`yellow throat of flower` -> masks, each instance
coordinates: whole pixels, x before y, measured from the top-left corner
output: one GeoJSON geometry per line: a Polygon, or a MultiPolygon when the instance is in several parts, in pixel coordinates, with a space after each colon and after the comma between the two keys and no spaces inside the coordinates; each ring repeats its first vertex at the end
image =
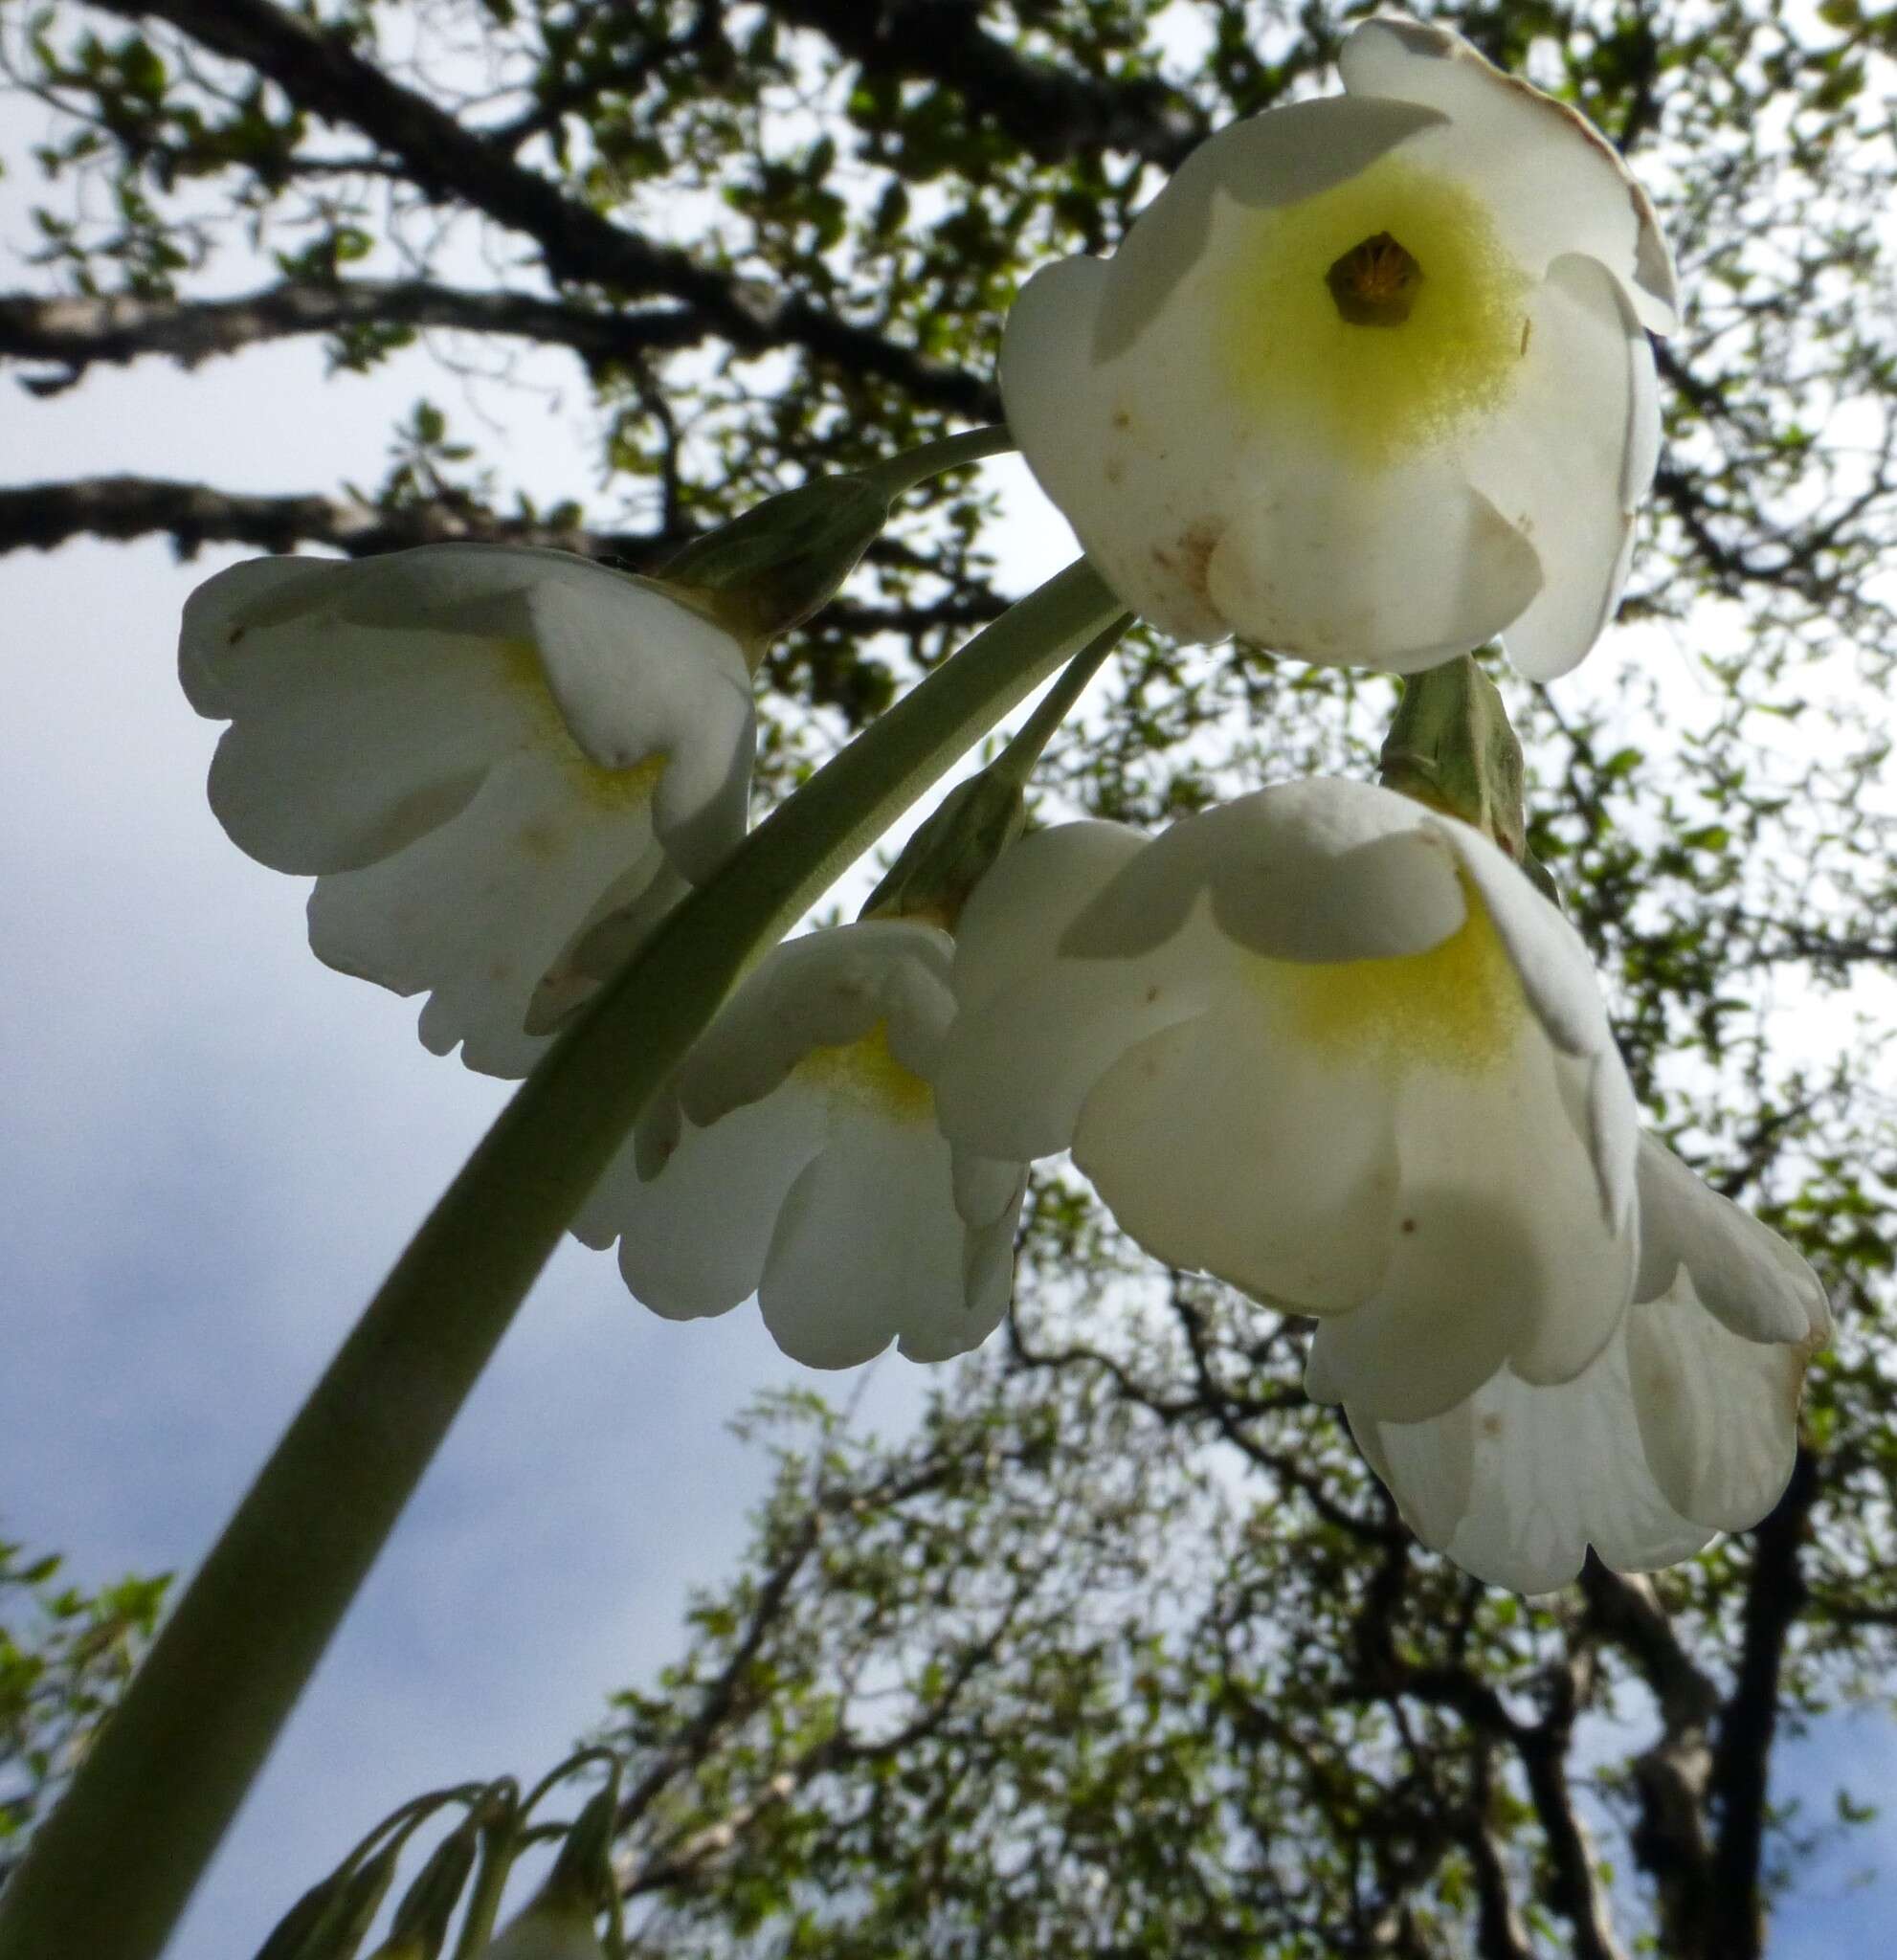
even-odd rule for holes
{"type": "Polygon", "coordinates": [[[1465,879],[1461,880],[1467,910],[1463,924],[1437,946],[1420,953],[1390,958],[1310,965],[1261,959],[1255,963],[1254,984],[1291,1036],[1337,1060],[1395,1071],[1427,1067],[1462,1075],[1480,1073],[1506,1061],[1528,1011],[1521,982],[1481,898],[1465,879]]]}
{"type": "Polygon", "coordinates": [[[931,1086],[899,1060],[890,1050],[886,1021],[878,1021],[868,1034],[853,1043],[814,1048],[795,1068],[799,1079],[827,1097],[854,1102],[883,1117],[901,1121],[933,1122],[934,1107],[931,1086]]]}
{"type": "Polygon", "coordinates": [[[537,647],[528,639],[492,642],[500,655],[502,682],[522,705],[540,743],[559,758],[562,768],[584,802],[601,811],[622,811],[650,800],[669,758],[665,750],[657,751],[623,768],[610,769],[591,760],[578,746],[551,693],[537,647]]]}
{"type": "Polygon", "coordinates": [[[1329,190],[1288,207],[1237,215],[1241,239],[1215,278],[1215,353],[1232,389],[1249,411],[1370,465],[1383,465],[1496,410],[1509,393],[1528,344],[1528,277],[1501,243],[1486,206],[1459,182],[1391,157],[1329,190]]]}

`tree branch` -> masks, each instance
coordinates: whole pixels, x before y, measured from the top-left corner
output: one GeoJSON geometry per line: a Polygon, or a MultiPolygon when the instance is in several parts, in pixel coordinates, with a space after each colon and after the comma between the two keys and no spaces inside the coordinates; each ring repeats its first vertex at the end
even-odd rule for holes
{"type": "Polygon", "coordinates": [[[360,133],[401,159],[414,187],[440,207],[470,206],[538,244],[547,272],[557,280],[596,284],[625,296],[663,294],[698,311],[710,330],[746,354],[794,345],[843,374],[872,374],[904,388],[914,400],[985,421],[998,418],[998,396],[991,384],[963,368],[934,360],[809,304],[792,292],[771,289],[699,264],[686,252],[641,237],[516,162],[507,145],[464,126],[449,111],[396,81],[340,39],[261,0],[92,0],[102,11],[127,18],[164,20],[212,53],[248,66],[276,84],[302,111],[360,133]]]}
{"type": "Polygon", "coordinates": [[[89,536],[123,541],[152,535],[168,535],[180,556],[190,558],[207,543],[233,543],[282,553],[301,546],[322,546],[359,557],[426,544],[466,540],[563,548],[637,568],[654,564],[684,541],[657,534],[594,532],[524,518],[505,518],[472,503],[440,501],[391,509],[347,496],[250,494],[224,491],[206,484],[125,475],[0,488],[0,554],[20,548],[50,549],[75,538],[89,536]]]}
{"type": "Polygon", "coordinates": [[[1801,1569],[1801,1548],[1821,1484],[1816,1455],[1801,1445],[1785,1496],[1755,1531],[1753,1561],[1745,1598],[1742,1644],[1735,1686],[1723,1710],[1713,1759],[1709,1791],[1720,1821],[1714,1854],[1714,1886],[1707,1951],[1724,1960],[1759,1960],[1764,1951],[1764,1917],[1760,1884],[1770,1759],[1779,1704],[1779,1680],[1788,1636],[1805,1602],[1807,1591],[1801,1569]]]}
{"type": "Polygon", "coordinates": [[[188,368],[261,342],[356,327],[431,327],[513,337],[572,348],[592,368],[637,353],[692,345],[709,336],[709,326],[685,309],[664,308],[620,313],[523,295],[458,289],[425,280],[358,280],[336,282],[291,280],[230,299],[195,301],[112,297],[0,295],[0,358],[51,363],[61,371],[53,376],[24,382],[34,393],[51,394],[74,384],[95,363],[124,364],[145,355],[164,355],[188,368]]]}
{"type": "Polygon", "coordinates": [[[1660,1739],[1634,1758],[1631,1766],[1639,1814],[1629,1840],[1636,1860],[1654,1882],[1662,1948],[1671,1960],[1716,1960],[1707,1944],[1715,1880],[1705,1811],[1712,1757],[1708,1732],[1719,1708],[1719,1688],[1680,1642],[1648,1577],[1615,1573],[1591,1555],[1581,1575],[1589,1629],[1616,1642],[1630,1657],[1655,1697],[1663,1720],[1660,1739]]]}
{"type": "Polygon", "coordinates": [[[1596,1872],[1593,1842],[1576,1808],[1567,1771],[1567,1755],[1572,1743],[1573,1697],[1566,1695],[1545,1722],[1517,1731],[1517,1744],[1533,1805],[1547,1842],[1551,1872],[1548,1901],[1572,1925],[1574,1960],[1625,1960],[1624,1950],[1616,1938],[1596,1872]]]}
{"type": "Polygon", "coordinates": [[[1478,1743],[1474,1768],[1474,1812],[1462,1838],[1471,1860],[1478,1900],[1477,1952],[1480,1960],[1534,1960],[1528,1930],[1514,1904],[1501,1841],[1488,1815],[1491,1798],[1492,1763],[1488,1746],[1478,1743]]]}
{"type": "Polygon", "coordinates": [[[1066,162],[1078,152],[1116,149],[1172,168],[1209,132],[1204,113],[1163,82],[1147,78],[1119,83],[1078,74],[1023,56],[982,26],[979,8],[966,0],[770,0],[771,10],[793,25],[815,30],[869,75],[932,80],[954,89],[977,116],[990,120],[1041,162],[1066,162]]]}

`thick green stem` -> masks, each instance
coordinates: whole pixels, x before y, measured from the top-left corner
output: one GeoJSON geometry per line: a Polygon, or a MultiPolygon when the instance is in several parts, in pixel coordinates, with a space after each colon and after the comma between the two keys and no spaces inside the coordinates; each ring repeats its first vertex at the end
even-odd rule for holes
{"type": "Polygon", "coordinates": [[[0,1900],[0,1960],[153,1960],[349,1603],[534,1279],[646,1102],[714,1013],[748,960],[778,937],[965,749],[1121,609],[1088,567],[1078,563],[1009,612],[917,686],[759,826],[708,885],[689,896],[534,1071],[437,1204],[267,1462],[0,1900]]]}

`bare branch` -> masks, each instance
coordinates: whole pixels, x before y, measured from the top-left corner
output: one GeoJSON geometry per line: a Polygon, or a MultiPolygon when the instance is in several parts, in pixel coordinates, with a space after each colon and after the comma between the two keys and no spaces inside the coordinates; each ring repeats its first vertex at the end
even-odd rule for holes
{"type": "Polygon", "coordinates": [[[1647,1576],[1613,1573],[1591,1555],[1581,1576],[1588,1604],[1587,1627],[1617,1643],[1633,1660],[1654,1695],[1662,1715],[1662,1733],[1653,1745],[1634,1758],[1631,1771],[1640,1813],[1629,1838],[1636,1860],[1654,1882],[1663,1950],[1675,1960],[1714,1960],[1706,1943],[1711,1920],[1714,1879],[1711,1846],[1707,1828],[1706,1801],[1712,1762],[1710,1726],[1719,1709],[1719,1688],[1682,1645],[1647,1576]]]}
{"type": "Polygon", "coordinates": [[[1478,1747],[1475,1766],[1476,1812],[1462,1837],[1471,1860],[1478,1899],[1477,1952],[1481,1960],[1534,1960],[1529,1933],[1514,1904],[1501,1844],[1487,1815],[1492,1770],[1490,1753],[1486,1747],[1478,1747]]]}
{"type": "Polygon", "coordinates": [[[977,115],[989,118],[1040,161],[1061,161],[1084,151],[1118,149],[1172,168],[1209,132],[1204,113],[1156,78],[1111,82],[1026,57],[982,26],[979,8],[966,0],[771,0],[772,11],[792,24],[815,30],[868,74],[932,80],[955,88],[977,115]]]}
{"type": "Polygon", "coordinates": [[[1571,1924],[1575,1960],[1625,1960],[1624,1951],[1615,1935],[1591,1838],[1575,1806],[1567,1770],[1576,1696],[1567,1689],[1545,1722],[1517,1731],[1517,1747],[1527,1777],[1530,1797],[1547,1842],[1551,1870],[1548,1903],[1571,1924]]]}
{"type": "Polygon", "coordinates": [[[244,544],[268,551],[288,551],[300,546],[329,546],[357,557],[431,543],[469,540],[560,548],[637,568],[650,565],[676,549],[683,539],[654,534],[591,532],[526,518],[504,518],[471,502],[442,501],[392,509],[346,496],[250,494],[223,491],[203,483],[125,475],[0,488],[0,553],[24,548],[50,549],[79,536],[124,541],[150,535],[168,536],[181,556],[189,558],[207,543],[244,544]]]}
{"type": "Polygon", "coordinates": [[[991,384],[966,369],[934,360],[812,305],[791,290],[763,287],[701,264],[683,250],[653,242],[610,219],[516,161],[507,144],[465,127],[449,111],[396,81],[339,38],[261,0],[92,0],[101,10],[123,17],[163,19],[212,53],[247,65],[275,83],[301,110],[360,133],[400,159],[416,188],[438,206],[468,206],[536,241],[548,275],[558,280],[596,284],[625,296],[663,294],[697,310],[709,329],[745,354],[794,345],[844,374],[871,374],[899,385],[917,401],[987,421],[999,416],[998,395],[991,384]]]}
{"type": "Polygon", "coordinates": [[[515,294],[460,289],[420,280],[358,280],[336,282],[291,280],[230,299],[193,301],[132,297],[0,295],[0,357],[54,364],[58,373],[24,382],[34,393],[51,394],[76,383],[95,363],[124,364],[145,355],[163,355],[188,367],[267,341],[361,327],[430,327],[514,337],[572,348],[592,368],[645,352],[691,345],[708,337],[709,326],[683,309],[658,308],[624,313],[515,294]]]}
{"type": "Polygon", "coordinates": [[[1801,1445],[1785,1497],[1754,1532],[1754,1558],[1746,1592],[1742,1645],[1735,1687],[1723,1710],[1713,1759],[1709,1793],[1720,1823],[1715,1849],[1712,1915],[1707,1950],[1724,1960],[1758,1960],[1764,1951],[1764,1921],[1760,1883],[1770,1758],[1779,1705],[1779,1681],[1788,1637],[1805,1603],[1807,1591],[1801,1569],[1802,1546],[1821,1485],[1817,1457],[1801,1445]]]}

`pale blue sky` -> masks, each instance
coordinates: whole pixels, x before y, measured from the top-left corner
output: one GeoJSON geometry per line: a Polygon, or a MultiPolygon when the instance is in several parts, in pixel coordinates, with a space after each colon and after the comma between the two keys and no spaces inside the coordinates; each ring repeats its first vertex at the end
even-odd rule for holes
{"type": "MultiPolygon", "coordinates": [[[[66,1550],[83,1579],[192,1563],[387,1267],[504,1099],[505,1087],[425,1054],[413,1033],[416,1005],[322,969],[303,946],[304,882],[266,872],[232,848],[204,804],[203,778],[218,730],[185,705],[172,666],[178,608],[192,585],[239,552],[177,567],[162,542],[125,547],[90,544],[0,560],[0,622],[10,705],[0,736],[0,1050],[8,1090],[0,1102],[0,1294],[8,1303],[9,1369],[0,1376],[0,1514],[12,1536],[66,1550]]],[[[730,1570],[763,1466],[722,1430],[760,1385],[792,1376],[750,1310],[685,1327],[659,1322],[630,1303],[610,1258],[569,1245],[530,1301],[340,1638],[173,1949],[180,1960],[247,1955],[276,1912],[377,1815],[431,1782],[546,1768],[602,1710],[604,1694],[672,1653],[686,1588],[730,1570]]],[[[391,415],[413,397],[414,378],[324,388],[316,347],[277,348],[186,378],[160,367],[106,374],[56,402],[6,404],[10,481],[119,467],[282,491],[376,473],[391,415]]],[[[901,1363],[879,1371],[864,1407],[899,1423],[916,1390],[901,1363]]]]}

